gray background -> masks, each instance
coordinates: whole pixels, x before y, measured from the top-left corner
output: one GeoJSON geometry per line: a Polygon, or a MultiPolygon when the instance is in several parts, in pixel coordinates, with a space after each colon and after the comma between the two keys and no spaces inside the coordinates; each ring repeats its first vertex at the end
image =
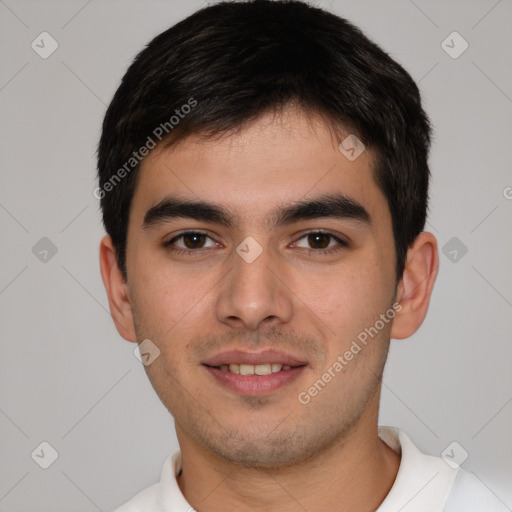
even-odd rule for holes
{"type": "MultiPolygon", "coordinates": [[[[98,244],[103,232],[95,197],[95,151],[104,111],[132,58],[152,37],[206,3],[198,1],[42,1],[0,0],[1,65],[0,70],[1,150],[0,229],[2,234],[0,272],[1,351],[0,364],[0,511],[109,511],[158,478],[164,458],[177,447],[172,419],[153,392],[140,362],[133,355],[134,345],[119,338],[111,320],[98,266],[98,244]],[[46,30],[60,46],[45,60],[30,45],[46,30]],[[38,466],[51,456],[51,449],[34,450],[46,440],[59,454],[48,470],[38,466]]],[[[332,1],[317,3],[351,20],[404,65],[419,83],[429,115],[436,128],[431,162],[433,177],[429,229],[437,236],[441,250],[441,266],[428,317],[419,332],[410,339],[393,342],[383,388],[381,423],[403,427],[423,450],[439,455],[453,440],[455,458],[469,454],[462,466],[475,474],[512,509],[512,270],[512,147],[512,0],[435,1],[332,1]],[[463,41],[454,37],[441,44],[455,30],[470,44],[457,59],[445,51],[460,52],[463,41]]]]}

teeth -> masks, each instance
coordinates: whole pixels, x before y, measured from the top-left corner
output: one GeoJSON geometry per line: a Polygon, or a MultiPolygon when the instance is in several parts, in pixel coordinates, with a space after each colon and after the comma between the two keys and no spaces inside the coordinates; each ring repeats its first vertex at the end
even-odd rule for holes
{"type": "Polygon", "coordinates": [[[240,364],[240,374],[243,375],[252,375],[255,373],[255,369],[254,365],[242,364],[240,364]]]}
{"type": "Polygon", "coordinates": [[[260,365],[255,365],[254,369],[254,373],[258,375],[268,375],[272,373],[271,368],[271,364],[258,364],[260,365]]]}
{"type": "Polygon", "coordinates": [[[228,371],[232,373],[244,375],[268,375],[272,373],[276,373],[282,370],[290,370],[292,366],[288,365],[283,365],[279,363],[270,363],[254,365],[248,364],[233,364],[227,365],[220,365],[220,369],[223,371],[228,371]]]}
{"type": "MultiPolygon", "coordinates": [[[[231,373],[240,374],[240,365],[238,364],[230,364],[229,366],[229,370],[231,373]]],[[[222,370],[222,365],[221,368],[222,370]]]]}

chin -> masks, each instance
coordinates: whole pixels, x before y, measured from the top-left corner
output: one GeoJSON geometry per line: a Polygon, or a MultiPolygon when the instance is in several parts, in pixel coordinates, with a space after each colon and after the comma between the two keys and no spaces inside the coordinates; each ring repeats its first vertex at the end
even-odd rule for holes
{"type": "Polygon", "coordinates": [[[230,463],[248,468],[275,469],[300,464],[324,451],[330,445],[336,441],[338,436],[331,438],[323,433],[310,431],[309,433],[296,431],[278,432],[274,431],[267,432],[245,432],[242,436],[239,432],[231,433],[224,432],[223,436],[216,438],[214,443],[211,439],[203,439],[203,446],[217,457],[230,463]]]}

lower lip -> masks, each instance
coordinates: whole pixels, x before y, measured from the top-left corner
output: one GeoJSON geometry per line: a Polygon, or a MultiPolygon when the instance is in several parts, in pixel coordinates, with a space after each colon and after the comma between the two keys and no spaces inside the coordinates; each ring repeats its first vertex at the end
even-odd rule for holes
{"type": "Polygon", "coordinates": [[[242,375],[203,365],[206,369],[219,383],[236,392],[244,395],[255,396],[267,395],[294,381],[302,372],[307,366],[293,367],[288,370],[282,370],[278,372],[267,375],[242,375]]]}

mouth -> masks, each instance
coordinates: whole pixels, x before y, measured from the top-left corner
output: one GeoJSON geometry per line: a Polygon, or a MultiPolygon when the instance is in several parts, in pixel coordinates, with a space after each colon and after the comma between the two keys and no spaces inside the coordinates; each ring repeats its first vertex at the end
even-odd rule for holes
{"type": "MultiPolygon", "coordinates": [[[[266,363],[254,365],[253,364],[233,363],[228,365],[226,364],[215,366],[205,365],[222,371],[244,376],[251,375],[257,375],[262,376],[285,371],[291,370],[292,366],[279,363],[266,363]]],[[[303,365],[293,366],[293,368],[296,368],[303,365]]]]}
{"type": "Polygon", "coordinates": [[[308,366],[306,362],[284,353],[271,350],[255,353],[245,352],[236,350],[219,354],[205,361],[202,365],[218,384],[240,394],[254,396],[268,395],[295,380],[308,366]]]}

